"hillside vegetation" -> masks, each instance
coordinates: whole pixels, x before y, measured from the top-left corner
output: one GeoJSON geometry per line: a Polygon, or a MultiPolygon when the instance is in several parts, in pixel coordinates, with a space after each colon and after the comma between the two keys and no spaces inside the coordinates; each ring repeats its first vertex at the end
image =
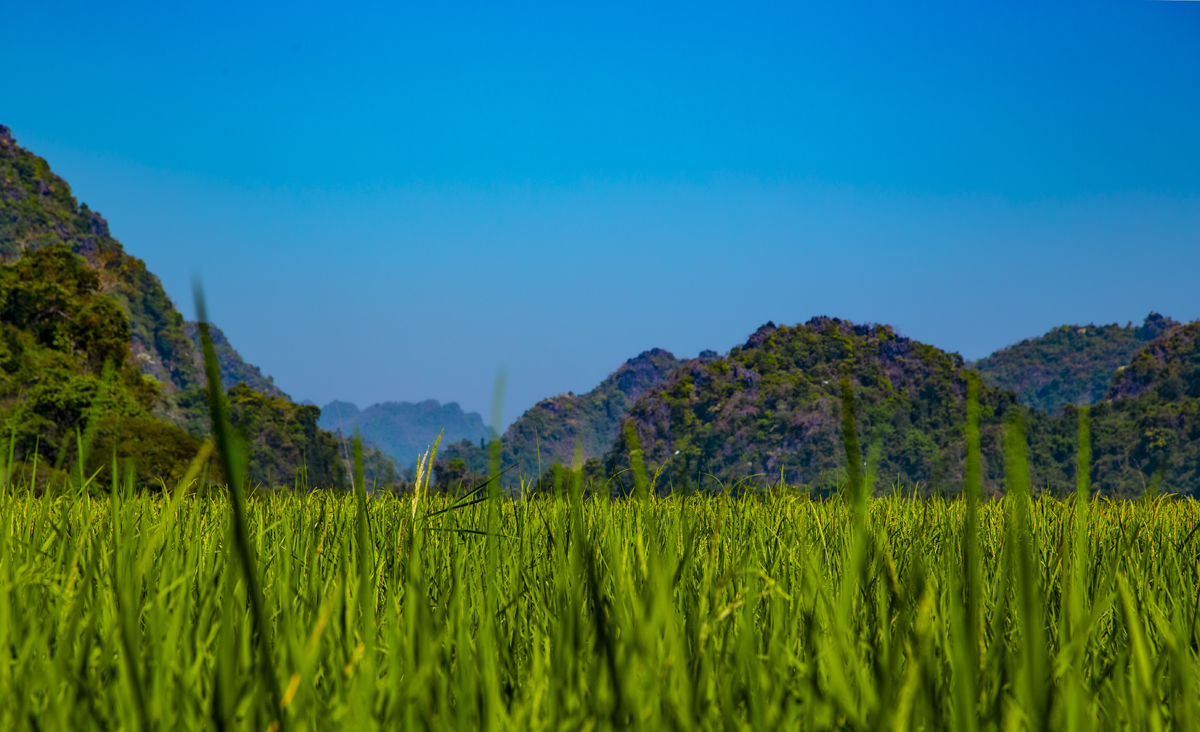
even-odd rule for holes
{"type": "MultiPolygon", "coordinates": [[[[180,475],[209,433],[207,397],[193,325],[186,324],[157,279],[141,260],[126,253],[101,216],[75,200],[67,183],[51,171],[46,161],[19,146],[8,128],[0,126],[0,289],[3,373],[0,377],[0,418],[4,432],[14,435],[16,458],[29,463],[35,455],[52,465],[73,450],[77,435],[96,438],[89,469],[103,470],[115,453],[120,460],[131,458],[143,481],[180,475]]],[[[254,367],[244,362],[218,329],[212,330],[225,386],[247,385],[237,392],[236,425],[254,446],[250,474],[256,477],[270,476],[286,485],[303,473],[306,459],[318,460],[307,472],[329,488],[344,485],[344,468],[330,462],[331,437],[315,429],[316,409],[296,406],[254,367]]]]}
{"type": "Polygon", "coordinates": [[[1145,346],[1133,356],[1129,365],[1118,370],[1106,402],[1093,407],[1095,480],[1116,495],[1137,496],[1149,488],[1200,496],[1200,320],[1171,328],[1145,346]]]}
{"type": "MultiPolygon", "coordinates": [[[[674,371],[665,382],[644,394],[629,410],[650,471],[664,469],[664,484],[679,490],[708,489],[750,478],[816,486],[829,485],[846,466],[842,446],[841,379],[849,377],[858,409],[857,417],[864,440],[879,444],[878,473],[881,481],[947,492],[961,485],[967,375],[960,357],[895,334],[889,326],[861,325],[821,316],[794,327],[766,324],[725,357],[707,361],[693,360],[674,371]]],[[[981,395],[985,414],[984,465],[989,489],[1000,488],[997,427],[1008,410],[1020,407],[1011,393],[984,387],[981,395]]],[[[615,438],[610,462],[615,470],[628,465],[625,437],[615,438]]]]}
{"type": "MultiPolygon", "coordinates": [[[[629,413],[650,471],[663,470],[662,489],[709,490],[747,480],[758,484],[781,481],[821,490],[846,471],[842,439],[841,377],[849,377],[864,449],[877,447],[876,470],[881,491],[894,484],[926,493],[956,494],[962,486],[966,387],[972,373],[957,355],[896,335],[889,326],[863,325],[823,317],[792,327],[767,324],[723,359],[688,362],[638,400],[629,413]]],[[[1139,496],[1149,489],[1200,496],[1200,395],[1195,334],[1200,325],[1173,325],[1131,357],[1131,365],[1121,370],[1108,397],[1090,408],[1094,457],[1089,479],[1100,493],[1118,497],[1139,496]]],[[[1015,410],[1026,424],[1034,490],[1063,495],[1073,489],[1077,473],[1072,458],[1079,411],[1070,405],[1053,415],[1018,404],[1015,393],[984,385],[979,393],[982,406],[982,465],[986,491],[997,494],[1005,490],[1000,449],[1003,420],[1015,410]]],[[[628,490],[629,448],[622,434],[613,441],[606,473],[617,473],[616,490],[628,490]]]]}
{"type": "MultiPolygon", "coordinates": [[[[36,453],[44,461],[59,462],[78,451],[77,438],[84,433],[100,437],[96,457],[118,445],[146,477],[153,473],[176,478],[198,449],[200,442],[179,427],[156,419],[152,413],[161,398],[159,381],[140,372],[130,354],[130,322],[116,298],[100,293],[100,276],[62,242],[40,248],[8,264],[0,264],[0,419],[12,439],[15,458],[27,463],[36,453]]],[[[90,473],[102,466],[94,460],[88,467],[90,473]]]]}
{"type": "Polygon", "coordinates": [[[1088,325],[1084,326],[1064,325],[1045,334],[1000,350],[972,364],[990,385],[1014,391],[1022,404],[1055,414],[1067,404],[1086,406],[1106,399],[1116,370],[1126,365],[1138,350],[1178,323],[1157,313],[1149,313],[1141,326],[1111,324],[1102,326],[1088,325]]]}

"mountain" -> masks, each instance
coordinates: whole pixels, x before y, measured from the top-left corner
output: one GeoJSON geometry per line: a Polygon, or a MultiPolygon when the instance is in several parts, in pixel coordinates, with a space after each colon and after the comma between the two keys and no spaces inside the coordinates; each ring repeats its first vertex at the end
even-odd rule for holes
{"type": "MultiPolygon", "coordinates": [[[[842,437],[840,380],[845,373],[851,376],[857,407],[856,419],[864,445],[879,442],[878,484],[922,485],[928,490],[954,492],[961,486],[967,376],[961,357],[898,335],[889,326],[861,324],[820,316],[795,327],[766,324],[724,358],[691,361],[674,371],[666,381],[645,393],[630,410],[628,419],[635,426],[649,472],[663,469],[660,488],[695,489],[734,484],[743,479],[777,481],[781,475],[788,483],[819,486],[846,468],[842,437]]],[[[998,432],[1001,418],[1018,405],[1013,393],[984,387],[980,398],[985,407],[985,475],[990,488],[997,490],[1001,480],[998,432]]],[[[628,465],[624,436],[614,439],[609,464],[617,470],[628,465]]]]}
{"type": "Polygon", "coordinates": [[[97,292],[115,299],[127,316],[130,329],[129,345],[139,371],[156,379],[166,398],[156,407],[179,425],[189,420],[168,397],[179,391],[203,386],[203,372],[196,367],[192,344],[184,331],[184,322],[155,276],[147,270],[143,261],[127,254],[119,242],[110,235],[107,220],[84,204],[78,204],[66,182],[51,171],[46,161],[19,146],[8,128],[0,125],[0,259],[12,263],[24,254],[60,243],[82,258],[98,277],[97,292]]]}
{"type": "MultiPolygon", "coordinates": [[[[142,481],[179,476],[209,433],[207,395],[201,361],[183,318],[143,261],[126,253],[102,216],[76,201],[68,184],[41,158],[19,146],[8,128],[0,125],[0,366],[0,428],[14,435],[15,462],[31,464],[35,453],[43,464],[73,459],[75,435],[94,429],[92,460],[102,470],[114,455],[132,458],[142,481]]],[[[259,483],[269,478],[287,484],[306,469],[310,485],[344,487],[345,471],[334,437],[316,428],[318,409],[295,405],[242,359],[219,331],[214,331],[223,373],[234,388],[230,393],[235,426],[248,437],[252,448],[248,474],[259,483]]]]}
{"type": "Polygon", "coordinates": [[[125,455],[137,458],[141,478],[180,476],[179,463],[192,459],[201,442],[177,426],[157,420],[151,412],[162,397],[157,380],[139,372],[129,350],[131,331],[127,316],[115,299],[100,292],[100,276],[61,242],[42,247],[0,267],[0,420],[3,430],[12,436],[15,462],[34,464],[37,456],[53,465],[74,454],[77,433],[95,431],[97,441],[88,473],[106,466],[104,460],[116,445],[125,445],[125,455]]]}
{"type": "Polygon", "coordinates": [[[1108,394],[1109,400],[1092,407],[1093,435],[1093,482],[1113,495],[1138,496],[1153,484],[1158,490],[1200,497],[1200,320],[1191,323],[1172,327],[1139,350],[1125,367],[1118,370],[1108,394]]]}
{"type": "Polygon", "coordinates": [[[1134,353],[1178,323],[1152,311],[1140,327],[1116,325],[1088,326],[1064,325],[1036,338],[1031,338],[998,351],[970,365],[977,369],[988,384],[1015,391],[1022,404],[1049,412],[1058,412],[1068,403],[1084,406],[1105,399],[1117,369],[1128,364],[1134,353]]]}
{"type": "MultiPolygon", "coordinates": [[[[505,467],[515,463],[520,466],[509,475],[512,482],[520,475],[537,477],[540,467],[543,472],[555,463],[571,465],[578,443],[584,460],[602,458],[620,429],[621,420],[637,398],[664,380],[682,361],[666,350],[655,348],[628,360],[593,389],[584,394],[567,393],[543,400],[528,410],[506,430],[502,440],[502,461],[505,467]]],[[[444,486],[451,480],[445,476],[453,475],[458,479],[466,472],[487,473],[488,455],[479,445],[466,441],[446,444],[439,454],[440,480],[444,486]],[[449,464],[455,460],[461,461],[453,467],[449,464]]],[[[715,352],[701,354],[701,360],[716,358],[715,352]]]]}
{"type": "Polygon", "coordinates": [[[388,402],[376,404],[360,411],[354,403],[335,401],[322,408],[319,424],[323,429],[349,436],[357,430],[362,437],[401,464],[407,466],[415,465],[418,455],[428,450],[440,433],[444,444],[464,440],[474,444],[492,435],[478,413],[465,413],[457,403],[442,404],[432,399],[417,403],[401,402],[388,402]]]}
{"type": "MultiPolygon", "coordinates": [[[[659,489],[709,489],[744,481],[785,481],[820,487],[845,470],[839,379],[849,373],[856,404],[856,422],[863,447],[878,445],[877,490],[894,485],[953,495],[961,489],[964,454],[965,394],[970,371],[957,355],[899,336],[888,326],[863,325],[822,317],[794,327],[765,325],[723,359],[687,362],[636,402],[627,416],[637,433],[648,471],[662,470],[659,489]]],[[[1096,494],[1131,499],[1151,489],[1200,497],[1200,322],[1171,326],[1140,348],[1117,373],[1105,397],[1089,408],[1092,440],[1091,485],[1096,494]]],[[[1015,411],[1025,422],[1033,487],[1038,491],[1062,496],[1074,491],[1079,409],[1070,403],[1054,415],[1019,404],[1014,392],[984,385],[980,391],[984,489],[995,496],[1004,490],[1002,438],[1006,416],[1015,411]]],[[[628,467],[628,449],[621,435],[611,445],[606,474],[611,475],[628,467]]],[[[619,475],[618,491],[630,488],[619,475]]],[[[1149,327],[1163,323],[1151,316],[1149,327]]]]}

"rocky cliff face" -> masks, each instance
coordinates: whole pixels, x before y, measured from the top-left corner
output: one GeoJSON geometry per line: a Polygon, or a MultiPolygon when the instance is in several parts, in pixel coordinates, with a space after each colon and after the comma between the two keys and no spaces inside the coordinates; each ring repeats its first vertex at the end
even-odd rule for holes
{"type": "MultiPolygon", "coordinates": [[[[506,476],[506,481],[513,482],[521,475],[532,480],[555,463],[571,465],[578,445],[583,460],[603,458],[620,428],[621,420],[636,399],[663,381],[682,361],[666,350],[656,348],[644,352],[624,363],[596,387],[585,394],[563,394],[543,400],[528,410],[506,430],[502,440],[502,462],[506,467],[515,463],[519,467],[506,476]]],[[[488,471],[488,453],[474,442],[444,443],[441,463],[442,475],[448,475],[450,461],[461,460],[461,470],[483,474],[488,471]]]]}
{"type": "Polygon", "coordinates": [[[544,467],[557,462],[567,465],[574,459],[576,444],[580,444],[583,460],[603,456],[619,430],[621,420],[636,399],[665,379],[682,362],[667,351],[655,348],[629,359],[595,388],[584,394],[565,394],[541,401],[524,414],[505,431],[504,440],[506,465],[520,461],[528,474],[535,474],[539,460],[544,467]]]}
{"type": "MultiPolygon", "coordinates": [[[[264,375],[258,367],[245,361],[220,329],[210,323],[210,333],[220,368],[223,385],[228,388],[240,383],[245,384],[254,390],[269,396],[290,399],[274,382],[272,378],[264,375]]],[[[203,358],[201,351],[198,324],[190,321],[185,323],[185,331],[189,339],[193,344],[194,363],[197,370],[202,373],[204,369],[203,358]]]]}

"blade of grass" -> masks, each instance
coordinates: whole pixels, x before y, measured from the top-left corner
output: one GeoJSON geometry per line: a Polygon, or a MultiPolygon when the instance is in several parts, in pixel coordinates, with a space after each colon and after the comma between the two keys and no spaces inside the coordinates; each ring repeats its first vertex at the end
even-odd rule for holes
{"type": "Polygon", "coordinates": [[[225,474],[232,513],[232,523],[235,551],[242,569],[259,655],[260,679],[266,687],[272,703],[271,712],[282,732],[288,732],[287,716],[282,710],[282,693],[271,650],[257,567],[249,537],[245,499],[245,448],[233,432],[221,382],[220,370],[207,320],[206,306],[201,286],[197,280],[194,287],[196,311],[207,380],[209,406],[212,426],[225,474]]]}

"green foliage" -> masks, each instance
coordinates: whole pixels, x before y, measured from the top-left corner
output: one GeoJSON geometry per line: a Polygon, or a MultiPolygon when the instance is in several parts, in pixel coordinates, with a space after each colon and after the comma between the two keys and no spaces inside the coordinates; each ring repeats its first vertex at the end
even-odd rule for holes
{"type": "Polygon", "coordinates": [[[1024,405],[1052,413],[1059,412],[1067,403],[1083,407],[1106,399],[1115,372],[1128,364],[1133,354],[1176,324],[1174,320],[1151,312],[1140,327],[1112,325],[1062,326],[1040,336],[1003,349],[971,365],[979,371],[989,385],[1016,392],[1019,400],[1024,405]]]}
{"type": "Polygon", "coordinates": [[[573,490],[575,485],[579,484],[585,496],[597,491],[611,494],[610,476],[603,461],[599,458],[591,457],[584,461],[577,470],[559,463],[552,464],[530,488],[533,492],[549,495],[564,495],[573,490]]]}
{"type": "Polygon", "coordinates": [[[448,460],[435,461],[435,485],[438,490],[444,493],[458,494],[470,490],[475,482],[476,475],[469,471],[466,462],[461,458],[456,457],[448,460]]]}
{"type": "MultiPolygon", "coordinates": [[[[51,171],[46,161],[18,145],[7,128],[0,127],[0,260],[13,261],[47,247],[64,246],[85,260],[100,291],[114,298],[127,315],[128,336],[125,340],[137,357],[138,369],[157,380],[165,398],[155,409],[178,424],[183,425],[190,419],[172,401],[177,390],[201,386],[203,381],[195,360],[193,347],[184,330],[184,321],[163,289],[160,280],[146,269],[144,262],[127,254],[120,243],[110,235],[107,222],[84,204],[78,204],[66,182],[51,171]]],[[[96,313],[96,318],[109,323],[105,313],[96,313]]]]}
{"type": "Polygon", "coordinates": [[[115,455],[120,470],[123,466],[133,470],[138,484],[143,486],[172,485],[184,477],[190,464],[200,451],[202,441],[173,425],[147,416],[130,416],[110,415],[98,421],[86,468],[86,475],[95,475],[97,485],[107,488],[113,481],[111,466],[115,455]]]}
{"type": "MultiPolygon", "coordinates": [[[[19,458],[38,452],[43,459],[55,460],[90,420],[100,423],[105,450],[115,446],[122,457],[135,458],[139,478],[175,478],[212,426],[195,324],[186,325],[157,279],[140,260],[125,253],[101,216],[76,202],[66,182],[51,172],[47,162],[17,145],[7,128],[0,127],[0,262],[0,309],[0,413],[7,428],[15,432],[19,458]],[[113,364],[113,377],[101,388],[104,364],[113,364]],[[154,426],[152,416],[175,426],[154,426]],[[152,435],[163,443],[157,447],[147,444],[152,435]]],[[[250,469],[253,480],[292,482],[303,465],[309,465],[308,484],[332,487],[345,485],[345,472],[334,437],[315,428],[317,409],[295,405],[255,367],[245,363],[220,331],[211,329],[223,383],[248,384],[261,399],[240,391],[237,418],[254,446],[250,469]]],[[[373,452],[371,465],[390,481],[395,469],[373,452]]],[[[94,450],[92,462],[109,460],[94,450]]]]}
{"type": "MultiPolygon", "coordinates": [[[[820,491],[846,469],[839,383],[843,374],[850,374],[858,427],[865,443],[879,446],[878,490],[901,484],[924,492],[957,493],[965,480],[966,388],[970,373],[956,356],[897,336],[887,326],[861,326],[834,319],[819,318],[796,328],[765,326],[724,360],[688,362],[659,388],[650,390],[630,411],[650,470],[663,469],[658,490],[730,487],[742,481],[802,483],[820,491]]],[[[1136,353],[1128,367],[1119,370],[1108,398],[1092,407],[1090,482],[1101,495],[1136,498],[1154,485],[1166,492],[1200,496],[1200,323],[1170,327],[1136,353]]],[[[1075,460],[1077,408],[1069,404],[1055,416],[1021,407],[1012,393],[980,385],[980,471],[983,491],[996,496],[1004,490],[1002,423],[1011,412],[1020,413],[1026,425],[1032,490],[1067,497],[1079,480],[1075,460]]],[[[624,440],[615,440],[608,464],[627,492],[631,487],[621,471],[629,466],[624,440]]]]}
{"type": "Polygon", "coordinates": [[[299,484],[306,486],[343,489],[348,485],[345,465],[340,455],[341,448],[335,436],[316,427],[320,409],[311,405],[297,405],[285,397],[268,395],[255,391],[242,382],[227,390],[232,425],[245,437],[248,447],[247,477],[252,483],[272,487],[299,484]]]}
{"type": "Polygon", "coordinates": [[[1092,481],[1114,495],[1139,496],[1158,481],[1159,490],[1200,496],[1200,325],[1199,321],[1173,327],[1148,344],[1132,358],[1130,365],[1118,371],[1109,394],[1110,400],[1091,408],[1093,447],[1092,481]]]}
{"type": "Polygon", "coordinates": [[[964,594],[960,550],[969,518],[963,503],[891,497],[869,501],[860,521],[842,500],[815,501],[794,492],[611,500],[604,494],[466,502],[423,490],[402,499],[325,492],[248,493],[234,550],[231,493],[190,494],[186,485],[161,494],[116,494],[102,501],[76,494],[43,496],[20,484],[0,493],[0,646],[9,650],[0,669],[0,729],[284,729],[299,730],[426,729],[560,730],[1195,729],[1200,673],[1195,605],[1198,504],[1191,500],[1076,504],[1045,498],[981,502],[978,508],[978,591],[964,594]],[[498,543],[485,562],[485,532],[498,543]]]}
{"type": "MultiPolygon", "coordinates": [[[[657,489],[693,490],[733,486],[740,481],[801,483],[826,490],[845,470],[843,404],[856,405],[855,421],[866,445],[879,445],[878,477],[884,485],[896,483],[927,492],[957,493],[963,483],[966,373],[959,357],[897,335],[889,326],[865,326],[823,317],[795,327],[766,325],[723,359],[691,361],[675,371],[661,386],[649,390],[630,410],[649,471],[664,470],[657,489]],[[845,377],[851,398],[846,399],[841,385],[845,377]]],[[[1002,416],[1009,410],[1020,408],[1011,394],[984,387],[979,395],[983,413],[983,474],[986,488],[995,493],[1003,483],[998,435],[1002,416]]],[[[615,440],[609,462],[615,472],[627,467],[625,440],[615,440]]]]}
{"type": "Polygon", "coordinates": [[[0,264],[0,414],[5,432],[13,435],[16,459],[30,461],[36,452],[42,459],[60,462],[77,454],[76,438],[92,424],[101,426],[89,469],[111,462],[114,448],[119,459],[136,458],[141,479],[177,477],[198,448],[199,442],[172,425],[153,426],[150,415],[160,398],[157,382],[142,375],[129,358],[130,329],[124,312],[112,297],[99,293],[101,277],[61,242],[33,251],[10,264],[0,264]],[[148,439],[161,441],[158,445],[147,444],[148,439]]]}

